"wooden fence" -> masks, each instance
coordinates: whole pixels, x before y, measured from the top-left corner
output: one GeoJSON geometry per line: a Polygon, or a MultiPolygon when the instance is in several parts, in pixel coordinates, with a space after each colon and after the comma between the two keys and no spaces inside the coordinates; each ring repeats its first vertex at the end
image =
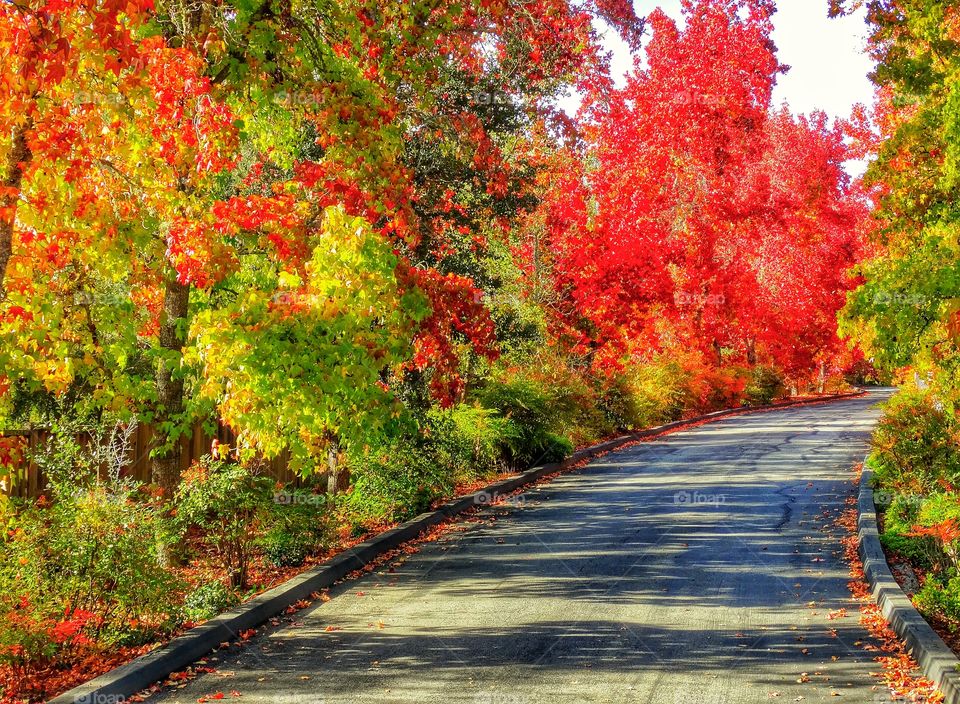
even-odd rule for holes
{"type": "MultiPolygon", "coordinates": [[[[47,482],[43,472],[37,464],[29,459],[37,450],[41,450],[51,435],[48,431],[40,429],[2,433],[6,437],[24,437],[23,445],[25,458],[21,466],[17,467],[13,481],[5,483],[3,490],[7,495],[25,498],[37,498],[46,490],[47,482]]],[[[189,436],[181,438],[180,471],[186,470],[193,462],[209,452],[214,438],[224,444],[233,445],[236,438],[230,429],[222,425],[218,425],[215,436],[204,432],[202,425],[198,424],[189,436]]],[[[153,433],[150,425],[138,425],[130,441],[131,446],[130,461],[121,471],[121,475],[145,482],[150,482],[150,460],[149,455],[153,433]]],[[[299,483],[299,477],[287,467],[289,459],[285,452],[277,457],[263,463],[263,472],[282,483],[299,483]]],[[[78,439],[82,444],[89,441],[89,437],[78,439]]]]}

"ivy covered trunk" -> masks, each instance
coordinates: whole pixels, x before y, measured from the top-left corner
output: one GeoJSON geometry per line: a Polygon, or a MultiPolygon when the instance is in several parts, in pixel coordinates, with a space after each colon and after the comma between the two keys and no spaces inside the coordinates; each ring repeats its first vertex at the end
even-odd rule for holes
{"type": "Polygon", "coordinates": [[[154,439],[154,454],[151,461],[151,480],[162,489],[166,498],[172,497],[179,483],[180,467],[179,434],[172,429],[184,410],[184,381],[177,368],[186,342],[186,322],[188,311],[190,284],[180,283],[172,273],[166,280],[159,336],[161,356],[157,365],[155,378],[158,406],[154,421],[156,432],[154,439]]]}

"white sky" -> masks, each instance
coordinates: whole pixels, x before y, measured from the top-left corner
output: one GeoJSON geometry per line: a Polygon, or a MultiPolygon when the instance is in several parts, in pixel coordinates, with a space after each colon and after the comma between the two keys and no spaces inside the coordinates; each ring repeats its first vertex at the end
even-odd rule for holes
{"type": "MultiPolygon", "coordinates": [[[[779,76],[774,95],[774,104],[787,103],[794,113],[808,113],[816,109],[822,110],[834,119],[847,117],[853,105],[859,103],[872,104],[874,88],[867,76],[873,69],[873,64],[864,51],[867,30],[863,10],[853,16],[830,19],[827,15],[828,0],[778,0],[773,37],[780,62],[791,67],[787,74],[779,76]]],[[[606,47],[612,52],[612,70],[619,84],[632,66],[632,59],[626,46],[613,30],[608,28],[604,30],[606,47]]],[[[645,16],[658,6],[673,18],[681,17],[680,0],[633,0],[638,15],[645,16]]],[[[856,176],[863,171],[863,163],[849,162],[846,169],[856,176]]],[[[564,109],[575,110],[579,102],[575,96],[563,101],[564,109]]]]}

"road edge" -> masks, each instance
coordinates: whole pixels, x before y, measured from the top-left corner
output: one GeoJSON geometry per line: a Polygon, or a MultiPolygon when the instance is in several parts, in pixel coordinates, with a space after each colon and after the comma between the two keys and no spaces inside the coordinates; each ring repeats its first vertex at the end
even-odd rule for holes
{"type": "Polygon", "coordinates": [[[960,660],[916,609],[891,572],[879,538],[878,522],[871,483],[873,472],[869,469],[865,458],[860,483],[858,499],[858,523],[859,553],[862,561],[864,574],[883,616],[900,638],[904,639],[909,654],[917,661],[925,676],[936,683],[943,695],[945,704],[960,704],[960,660]]]}
{"type": "Polygon", "coordinates": [[[314,593],[330,587],[387,552],[415,539],[425,531],[476,506],[491,504],[498,496],[508,494],[551,474],[562,472],[636,441],[733,416],[795,406],[813,405],[863,396],[865,392],[860,390],[830,396],[789,400],[762,406],[743,406],[719,411],[627,434],[578,450],[562,462],[534,467],[515,476],[495,482],[474,493],[448,501],[439,507],[343,551],[326,563],[312,568],[228,611],[184,633],[152,651],[65,692],[50,700],[47,704],[121,704],[129,697],[195,662],[225,642],[237,639],[239,633],[258,626],[314,593]]]}

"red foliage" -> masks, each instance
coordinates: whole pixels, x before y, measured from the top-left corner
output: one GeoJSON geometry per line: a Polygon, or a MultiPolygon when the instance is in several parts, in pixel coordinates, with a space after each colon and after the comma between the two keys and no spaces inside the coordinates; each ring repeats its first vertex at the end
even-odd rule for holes
{"type": "Polygon", "coordinates": [[[960,539],[960,526],[955,518],[951,518],[931,526],[913,526],[908,535],[915,537],[934,537],[940,544],[945,546],[959,539],[960,539]]]}
{"type": "Polygon", "coordinates": [[[463,342],[469,342],[475,351],[492,359],[497,357],[495,329],[483,301],[483,294],[469,279],[452,274],[443,275],[436,271],[409,267],[402,271],[401,281],[424,292],[432,306],[432,311],[421,323],[414,347],[413,368],[432,371],[430,383],[431,389],[444,406],[457,401],[464,388],[464,382],[460,374],[460,357],[455,347],[458,335],[463,342]]]}
{"type": "Polygon", "coordinates": [[[540,222],[548,234],[554,286],[567,305],[558,307],[565,325],[581,330],[597,349],[594,361],[609,365],[632,347],[653,351],[681,346],[698,348],[711,360],[723,349],[733,350],[741,361],[774,363],[792,375],[801,375],[840,352],[835,318],[854,282],[845,273],[861,256],[866,205],[841,167],[848,154],[840,130],[830,127],[824,114],[798,119],[784,110],[772,111],[771,92],[780,67],[770,42],[772,3],[753,0],[738,3],[713,1],[689,2],[683,30],[659,10],[648,18],[654,35],[647,49],[648,66],[631,74],[625,87],[593,105],[589,147],[597,168],[585,169],[585,155],[571,148],[565,158],[553,159],[554,179],[544,183],[540,222]]]}

